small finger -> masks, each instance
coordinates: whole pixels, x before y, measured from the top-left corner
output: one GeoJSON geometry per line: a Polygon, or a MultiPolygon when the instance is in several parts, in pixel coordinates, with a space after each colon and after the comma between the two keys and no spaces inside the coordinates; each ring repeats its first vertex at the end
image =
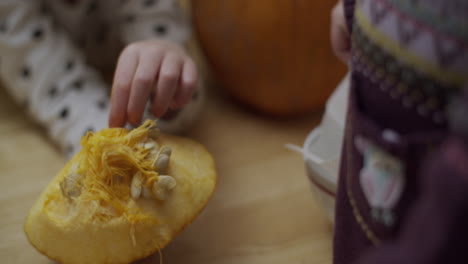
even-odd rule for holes
{"type": "Polygon", "coordinates": [[[189,59],[184,62],[183,66],[182,73],[179,84],[179,88],[176,93],[174,97],[174,108],[180,108],[189,103],[198,83],[198,75],[196,67],[192,60],[189,59]]]}
{"type": "Polygon", "coordinates": [[[169,54],[164,57],[159,73],[156,90],[155,93],[155,97],[152,104],[152,112],[154,116],[159,117],[163,115],[167,110],[169,106],[172,102],[173,97],[176,91],[180,76],[182,67],[182,59],[177,55],[173,54],[169,54]]]}
{"type": "Polygon", "coordinates": [[[138,66],[132,82],[132,87],[130,92],[130,96],[127,110],[127,114],[129,123],[135,126],[139,124],[144,113],[146,105],[148,101],[151,92],[154,86],[155,81],[159,70],[161,65],[162,58],[161,54],[157,53],[151,54],[145,54],[140,57],[138,66]]]}
{"type": "Polygon", "coordinates": [[[113,82],[113,86],[111,94],[111,103],[109,119],[109,127],[122,127],[126,124],[127,116],[127,105],[128,103],[131,85],[138,63],[138,55],[136,51],[132,49],[125,49],[119,57],[115,73],[113,82]]]}

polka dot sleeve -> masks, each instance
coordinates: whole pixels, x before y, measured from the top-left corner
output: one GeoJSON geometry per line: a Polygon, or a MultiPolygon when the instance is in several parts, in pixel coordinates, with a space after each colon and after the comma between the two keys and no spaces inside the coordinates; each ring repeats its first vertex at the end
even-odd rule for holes
{"type": "Polygon", "coordinates": [[[127,43],[154,38],[165,39],[182,44],[186,42],[189,36],[190,32],[189,20],[187,16],[181,9],[175,0],[135,0],[133,1],[120,1],[119,10],[117,19],[121,29],[122,39],[127,43]]]}
{"type": "Polygon", "coordinates": [[[6,89],[17,102],[24,106],[29,115],[42,126],[46,128],[50,138],[65,152],[70,155],[77,151],[79,147],[80,136],[88,130],[99,130],[107,125],[108,107],[108,98],[106,86],[96,71],[86,65],[84,56],[77,49],[64,32],[56,28],[46,9],[40,5],[41,1],[13,0],[1,0],[0,5],[0,78],[6,89]]]}

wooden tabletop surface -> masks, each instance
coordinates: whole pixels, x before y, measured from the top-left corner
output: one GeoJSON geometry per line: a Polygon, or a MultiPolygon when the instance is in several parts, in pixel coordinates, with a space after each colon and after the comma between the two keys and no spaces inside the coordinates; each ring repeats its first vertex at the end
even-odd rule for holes
{"type": "MultiPolygon", "coordinates": [[[[216,192],[203,214],[163,251],[164,263],[219,264],[276,264],[312,264],[331,263],[332,228],[311,192],[304,170],[304,164],[301,156],[284,148],[285,143],[302,144],[306,136],[321,118],[319,113],[298,120],[280,121],[258,116],[242,108],[216,93],[212,93],[199,124],[187,135],[206,145],[216,159],[219,177],[216,192]]],[[[23,232],[22,226],[29,209],[44,187],[66,162],[49,141],[42,130],[32,123],[19,107],[14,104],[4,90],[0,87],[0,262],[9,264],[24,263],[53,263],[30,246],[23,232]]],[[[157,254],[137,263],[159,263],[157,254]]]]}

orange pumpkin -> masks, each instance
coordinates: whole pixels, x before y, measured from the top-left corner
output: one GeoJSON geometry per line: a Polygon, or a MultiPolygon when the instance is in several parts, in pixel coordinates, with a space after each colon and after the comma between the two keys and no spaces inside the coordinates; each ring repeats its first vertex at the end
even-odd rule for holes
{"type": "Polygon", "coordinates": [[[234,97],[262,112],[277,116],[289,116],[306,112],[322,107],[330,94],[346,71],[345,66],[334,57],[329,40],[330,12],[336,0],[322,1],[306,0],[197,0],[192,2],[194,24],[200,44],[217,79],[234,97]]]}

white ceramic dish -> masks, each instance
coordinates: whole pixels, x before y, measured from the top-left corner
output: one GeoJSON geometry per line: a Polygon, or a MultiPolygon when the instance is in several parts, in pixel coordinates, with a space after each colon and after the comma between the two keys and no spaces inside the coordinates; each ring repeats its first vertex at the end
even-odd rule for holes
{"type": "Polygon", "coordinates": [[[327,103],[325,112],[320,125],[311,132],[306,139],[303,148],[293,148],[300,151],[304,157],[306,173],[310,180],[313,192],[325,211],[330,220],[334,222],[335,197],[336,193],[339,164],[346,113],[349,88],[349,76],[346,76],[331,96],[327,103]]]}

